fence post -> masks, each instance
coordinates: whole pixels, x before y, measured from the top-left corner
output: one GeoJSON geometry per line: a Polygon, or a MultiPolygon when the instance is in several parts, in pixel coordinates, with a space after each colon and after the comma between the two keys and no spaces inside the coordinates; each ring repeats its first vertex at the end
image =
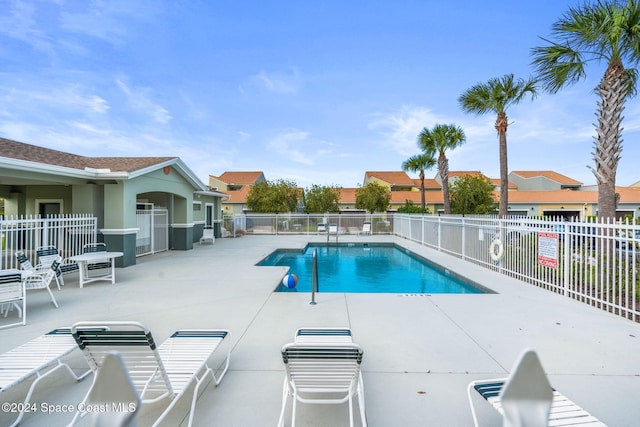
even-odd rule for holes
{"type": "Polygon", "coordinates": [[[466,255],[465,257],[466,235],[466,226],[465,219],[466,218],[462,217],[461,222],[462,227],[461,238],[461,257],[464,261],[466,257],[466,255]]]}

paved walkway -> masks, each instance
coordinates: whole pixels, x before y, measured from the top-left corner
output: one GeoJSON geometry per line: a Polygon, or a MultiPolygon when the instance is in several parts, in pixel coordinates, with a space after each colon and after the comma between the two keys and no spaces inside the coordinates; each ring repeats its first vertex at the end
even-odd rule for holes
{"type": "MultiPolygon", "coordinates": [[[[192,251],[162,253],[138,259],[137,265],[117,270],[117,283],[97,282],[79,290],[76,276],[67,276],[67,285],[60,291],[54,291],[61,308],[54,309],[45,291],[28,293],[28,326],[0,330],[0,352],[4,352],[54,328],[82,320],[137,320],[147,325],[160,343],[178,328],[226,328],[232,332],[232,359],[229,373],[217,388],[210,384],[199,397],[194,425],[232,427],[275,426],[280,412],[283,369],[279,348],[292,340],[295,329],[301,326],[347,326],[353,329],[355,341],[364,348],[363,373],[369,426],[471,426],[472,422],[465,389],[470,380],[506,376],[524,347],[536,348],[553,386],[611,426],[637,426],[640,419],[640,325],[407,241],[388,236],[362,237],[341,237],[341,241],[392,241],[413,250],[498,292],[478,295],[413,295],[320,293],[314,307],[307,293],[273,293],[285,270],[281,267],[255,267],[257,262],[276,248],[301,248],[310,240],[325,240],[314,236],[247,236],[235,239],[217,239],[214,245],[196,245],[192,251]]],[[[39,404],[36,413],[26,415],[22,426],[63,426],[73,415],[65,413],[42,414],[40,405],[78,404],[90,384],[90,378],[77,384],[62,372],[43,382],[32,399],[39,404]]],[[[317,406],[300,407],[298,426],[347,426],[347,407],[317,406]]],[[[502,425],[489,405],[479,401],[484,425],[502,425]]],[[[176,426],[183,422],[189,399],[185,399],[165,425],[176,426]]],[[[0,395],[1,401],[20,401],[27,384],[0,395]]],[[[157,408],[145,409],[140,425],[157,412],[157,408]]],[[[70,361],[79,370],[84,360],[76,355],[70,361]]],[[[11,418],[0,412],[0,426],[7,425],[11,418]]]]}

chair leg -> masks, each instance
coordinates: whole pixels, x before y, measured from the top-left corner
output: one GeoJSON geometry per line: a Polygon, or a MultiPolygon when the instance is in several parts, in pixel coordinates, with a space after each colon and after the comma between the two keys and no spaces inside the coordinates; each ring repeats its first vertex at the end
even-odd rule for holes
{"type": "Polygon", "coordinates": [[[365,407],[364,386],[363,384],[362,375],[359,376],[358,391],[358,405],[359,405],[361,421],[362,427],[367,427],[367,423],[365,407]]]}
{"type": "Polygon", "coordinates": [[[349,423],[350,427],[352,427],[354,426],[353,421],[353,393],[350,393],[348,401],[349,409],[349,423]]]}
{"type": "Polygon", "coordinates": [[[473,382],[468,385],[467,392],[468,399],[471,411],[474,424],[475,427],[479,427],[479,425],[475,408],[472,397],[473,392],[475,392],[474,386],[477,383],[473,382]]]}
{"type": "Polygon", "coordinates": [[[277,427],[284,427],[284,418],[289,397],[289,389],[286,377],[285,376],[283,387],[282,400],[282,404],[279,421],[278,422],[277,427]]]}
{"type": "Polygon", "coordinates": [[[55,307],[58,308],[58,305],[56,300],[49,286],[47,286],[46,289],[48,292],[55,307]]]}

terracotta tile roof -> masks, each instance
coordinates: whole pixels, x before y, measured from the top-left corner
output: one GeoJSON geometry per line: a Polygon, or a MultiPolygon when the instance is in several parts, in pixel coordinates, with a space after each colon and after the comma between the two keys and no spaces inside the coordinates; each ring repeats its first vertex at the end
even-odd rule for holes
{"type": "Polygon", "coordinates": [[[86,157],[11,140],[0,138],[0,157],[12,158],[12,159],[28,161],[82,170],[86,168],[101,169],[109,169],[113,172],[130,172],[138,170],[174,159],[177,157],[86,157]]]}
{"type": "Polygon", "coordinates": [[[391,185],[413,186],[414,182],[405,172],[391,171],[384,172],[376,171],[368,171],[365,173],[365,177],[374,177],[387,183],[391,185]]]}
{"type": "Polygon", "coordinates": [[[224,192],[230,196],[224,203],[246,203],[247,196],[251,188],[249,185],[245,185],[238,190],[228,190],[224,192]]]}
{"type": "MultiPolygon", "coordinates": [[[[421,204],[421,191],[398,191],[396,192],[391,192],[391,204],[404,204],[408,200],[416,204],[421,204]]],[[[438,204],[442,204],[444,199],[442,191],[425,191],[425,202],[429,204],[437,203],[438,204]]]]}
{"type": "MultiPolygon", "coordinates": [[[[441,189],[441,186],[439,182],[434,179],[430,178],[425,178],[424,182],[424,186],[425,190],[440,189],[441,189]]],[[[414,184],[418,190],[419,189],[420,189],[421,184],[420,179],[414,179],[414,184]]]]}
{"type": "Polygon", "coordinates": [[[512,173],[517,175],[523,178],[528,179],[538,177],[544,177],[554,181],[563,185],[572,185],[579,186],[583,184],[578,181],[561,174],[554,171],[512,171],[512,173]]]}
{"type": "MultiPolygon", "coordinates": [[[[391,193],[391,204],[404,204],[408,199],[414,203],[419,204],[421,203],[421,191],[396,191],[391,193]]],[[[340,188],[340,203],[345,204],[345,203],[354,204],[356,199],[356,192],[357,188],[340,188]]],[[[436,203],[443,204],[443,195],[441,191],[425,191],[425,201],[428,203],[436,203]]]]}
{"type": "Polygon", "coordinates": [[[251,185],[256,183],[263,176],[263,172],[259,171],[254,171],[252,172],[225,172],[218,177],[211,175],[215,178],[229,185],[233,184],[238,185],[251,185]]]}
{"type": "MultiPolygon", "coordinates": [[[[490,178],[489,181],[497,187],[501,186],[500,185],[500,178],[490,178]]],[[[508,181],[508,188],[511,189],[516,189],[518,188],[516,184],[515,184],[510,181],[508,181]]]]}
{"type": "Polygon", "coordinates": [[[354,204],[356,199],[355,193],[357,189],[358,188],[340,188],[340,195],[339,199],[340,203],[347,203],[354,204]]]}

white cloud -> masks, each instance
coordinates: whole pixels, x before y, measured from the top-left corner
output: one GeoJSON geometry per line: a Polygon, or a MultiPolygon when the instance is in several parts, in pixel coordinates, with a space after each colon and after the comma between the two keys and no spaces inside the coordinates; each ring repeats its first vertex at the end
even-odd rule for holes
{"type": "Polygon", "coordinates": [[[132,88],[126,83],[124,78],[116,78],[116,84],[127,97],[129,103],[132,108],[149,116],[157,123],[166,124],[171,121],[172,117],[169,111],[160,105],[154,102],[151,98],[151,90],[149,89],[136,87],[132,88]]]}
{"type": "Polygon", "coordinates": [[[250,81],[252,85],[268,92],[280,94],[292,94],[298,92],[301,85],[301,78],[297,69],[293,68],[289,73],[269,73],[263,70],[262,70],[257,74],[250,77],[250,81]]]}
{"type": "Polygon", "coordinates": [[[62,29],[68,32],[92,37],[109,43],[113,45],[121,45],[125,43],[129,32],[128,28],[133,28],[137,22],[153,20],[163,7],[162,3],[155,1],[148,2],[140,0],[133,1],[125,0],[120,1],[112,0],[95,0],[95,1],[83,3],[83,12],[73,12],[65,11],[60,14],[60,25],[62,29]]]}
{"type": "Polygon", "coordinates": [[[87,111],[99,114],[107,113],[110,107],[105,99],[91,92],[89,88],[76,84],[63,84],[56,82],[51,85],[36,84],[28,80],[13,80],[0,90],[0,100],[6,105],[10,105],[13,111],[24,109],[31,111],[39,109],[51,109],[57,111],[65,110],[84,115],[87,111]]]}
{"type": "Polygon", "coordinates": [[[41,27],[34,17],[36,10],[35,6],[31,3],[20,1],[13,1],[8,9],[8,14],[0,17],[0,33],[12,38],[22,41],[32,46],[36,49],[50,55],[54,54],[53,44],[51,39],[41,27]]]}
{"type": "Polygon", "coordinates": [[[373,119],[369,124],[369,129],[379,132],[382,137],[381,145],[387,147],[391,147],[400,154],[404,156],[414,155],[418,150],[417,143],[417,137],[424,127],[429,128],[438,123],[450,123],[452,121],[445,117],[436,114],[426,107],[412,106],[403,106],[399,111],[375,114],[373,119]]]}
{"type": "Polygon", "coordinates": [[[277,158],[285,158],[289,161],[308,166],[316,164],[321,159],[325,159],[333,155],[334,151],[334,144],[317,138],[313,137],[311,132],[294,129],[287,129],[268,139],[266,149],[278,154],[277,158]]]}
{"type": "Polygon", "coordinates": [[[305,151],[304,148],[308,148],[310,144],[310,133],[308,132],[296,130],[290,130],[277,135],[268,141],[268,147],[280,154],[286,156],[286,158],[295,162],[310,165],[314,163],[315,156],[311,153],[305,151]],[[299,149],[303,147],[303,151],[299,149]]]}

